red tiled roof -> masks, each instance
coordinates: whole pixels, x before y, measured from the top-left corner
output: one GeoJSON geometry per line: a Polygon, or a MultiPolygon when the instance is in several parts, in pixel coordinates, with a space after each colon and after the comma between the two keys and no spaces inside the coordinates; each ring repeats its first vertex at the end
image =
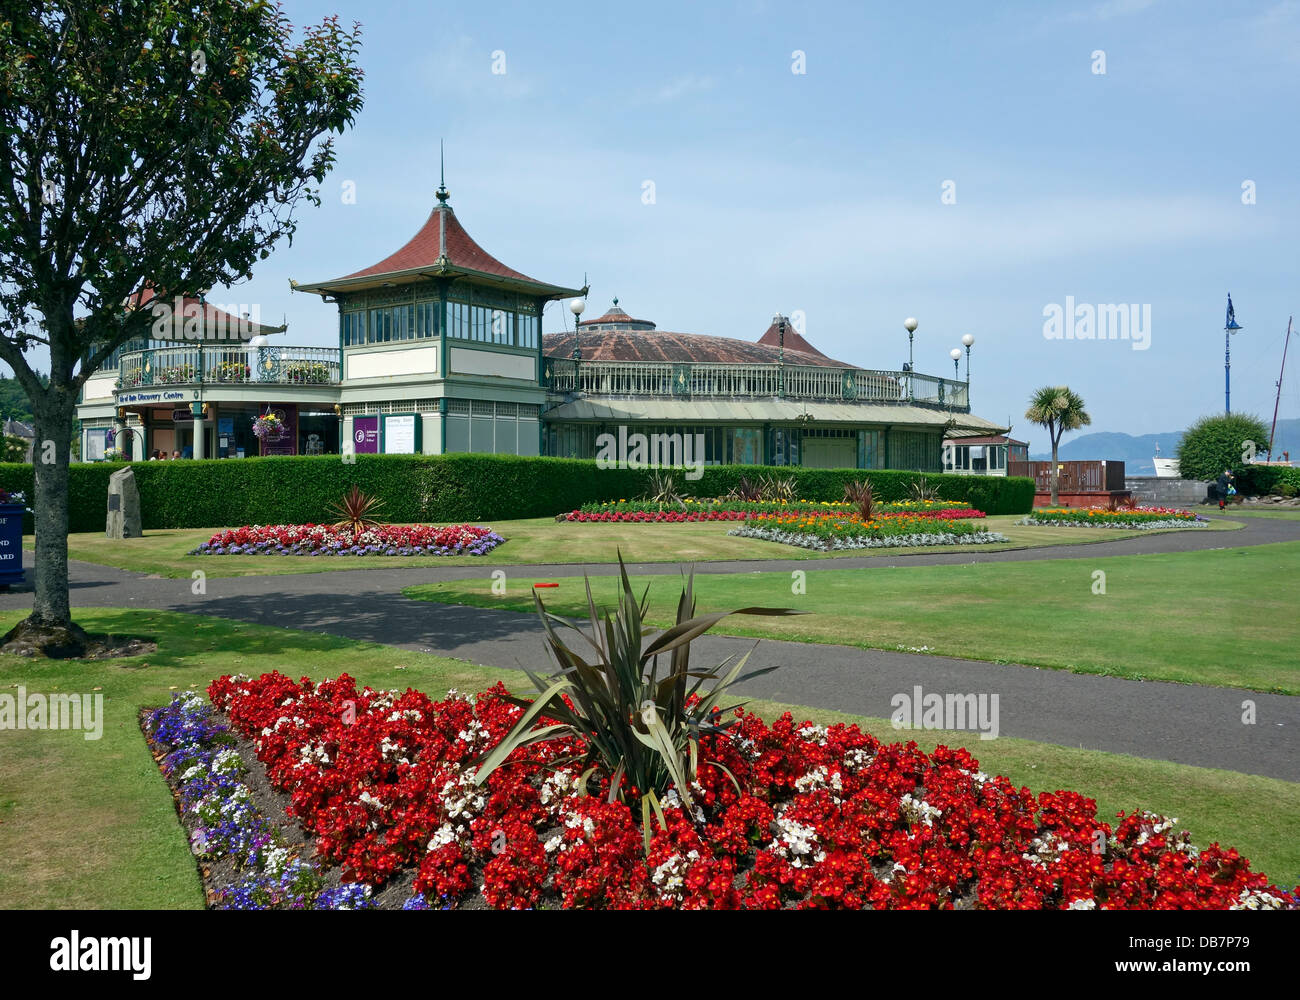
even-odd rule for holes
{"type": "Polygon", "coordinates": [[[959,437],[949,439],[960,445],[974,445],[1007,444],[1027,447],[1027,443],[1010,438],[1003,435],[981,436],[959,437]]]}
{"type": "MultiPolygon", "coordinates": [[[[183,296],[181,314],[174,317],[175,324],[183,328],[184,323],[191,318],[187,313],[191,307],[200,307],[204,328],[235,330],[239,329],[238,324],[251,322],[217,307],[211,303],[193,296],[183,296]]],[[[125,308],[132,311],[146,307],[160,296],[152,286],[146,286],[142,291],[128,298],[125,304],[125,308]]],[[[249,336],[284,332],[286,326],[273,327],[265,324],[251,323],[249,336]]],[[[170,305],[174,305],[175,296],[164,300],[170,305]]]]}
{"type": "MultiPolygon", "coordinates": [[[[663,331],[628,330],[582,332],[580,347],[583,360],[618,361],[774,364],[778,361],[778,349],[769,345],[713,336],[663,331]]],[[[572,358],[576,334],[566,331],[543,335],[543,353],[549,357],[572,358]]],[[[789,348],[788,337],[784,361],[790,365],[808,365],[826,367],[853,367],[816,353],[807,353],[789,348]]]]}
{"type": "MultiPolygon", "coordinates": [[[[797,332],[787,317],[784,335],[784,345],[787,352],[792,350],[824,358],[826,357],[797,332]]],[[[779,321],[782,317],[776,316],[769,327],[759,339],[758,343],[765,344],[778,349],[781,342],[781,333],[779,329],[779,321]]]]}
{"type": "Polygon", "coordinates": [[[580,321],[578,325],[584,328],[599,325],[622,324],[632,324],[653,329],[655,325],[652,321],[636,319],[628,315],[618,304],[618,300],[614,299],[613,304],[609,310],[603,315],[594,319],[580,321]]]}
{"type": "Polygon", "coordinates": [[[436,206],[420,230],[400,249],[372,266],[345,276],[349,278],[376,276],[434,266],[445,253],[448,263],[457,267],[533,283],[540,283],[500,262],[485,251],[471,238],[459,222],[450,206],[443,203],[436,206]]]}

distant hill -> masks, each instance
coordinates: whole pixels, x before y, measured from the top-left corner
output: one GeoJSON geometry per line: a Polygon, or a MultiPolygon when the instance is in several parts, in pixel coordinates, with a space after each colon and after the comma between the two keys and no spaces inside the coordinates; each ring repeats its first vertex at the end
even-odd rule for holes
{"type": "MultiPolygon", "coordinates": [[[[1136,436],[1115,432],[1088,433],[1066,441],[1059,447],[1060,460],[1124,460],[1126,473],[1137,475],[1154,475],[1153,459],[1157,443],[1161,457],[1175,457],[1183,431],[1136,436]]],[[[1275,457],[1280,459],[1282,451],[1290,451],[1292,461],[1300,465],[1300,419],[1278,420],[1274,449],[1275,457]]],[[[1021,429],[1015,436],[1043,440],[1046,433],[1036,427],[1021,429]]],[[[1031,453],[1031,460],[1051,461],[1050,451],[1031,453]]]]}

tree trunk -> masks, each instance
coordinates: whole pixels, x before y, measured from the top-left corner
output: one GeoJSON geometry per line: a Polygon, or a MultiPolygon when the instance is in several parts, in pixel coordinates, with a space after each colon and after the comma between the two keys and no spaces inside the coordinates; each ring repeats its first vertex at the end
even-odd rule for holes
{"type": "Polygon", "coordinates": [[[63,658],[83,655],[90,637],[71,621],[67,557],[69,460],[75,398],[64,393],[53,393],[35,409],[35,438],[33,451],[34,495],[31,499],[35,522],[35,584],[33,610],[30,616],[17,624],[0,642],[49,656],[63,658]]]}
{"type": "Polygon", "coordinates": [[[1053,437],[1052,444],[1052,464],[1050,472],[1051,495],[1050,499],[1051,505],[1055,509],[1059,504],[1058,481],[1058,449],[1059,439],[1053,437]]]}

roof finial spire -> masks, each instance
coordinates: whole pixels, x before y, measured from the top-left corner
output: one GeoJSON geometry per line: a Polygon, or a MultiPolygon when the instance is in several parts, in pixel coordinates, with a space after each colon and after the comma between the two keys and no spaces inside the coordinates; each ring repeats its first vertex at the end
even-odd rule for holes
{"type": "Polygon", "coordinates": [[[445,204],[449,196],[448,192],[445,185],[445,157],[442,138],[440,140],[440,184],[436,196],[440,204],[445,204]]]}

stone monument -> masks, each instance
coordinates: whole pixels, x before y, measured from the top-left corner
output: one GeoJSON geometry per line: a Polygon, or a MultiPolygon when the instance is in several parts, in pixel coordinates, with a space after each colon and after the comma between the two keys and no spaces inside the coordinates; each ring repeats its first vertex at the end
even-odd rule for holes
{"type": "Polygon", "coordinates": [[[109,482],[108,493],[106,537],[115,539],[138,537],[142,534],[139,491],[136,485],[132,468],[128,466],[112,474],[109,482]]]}

